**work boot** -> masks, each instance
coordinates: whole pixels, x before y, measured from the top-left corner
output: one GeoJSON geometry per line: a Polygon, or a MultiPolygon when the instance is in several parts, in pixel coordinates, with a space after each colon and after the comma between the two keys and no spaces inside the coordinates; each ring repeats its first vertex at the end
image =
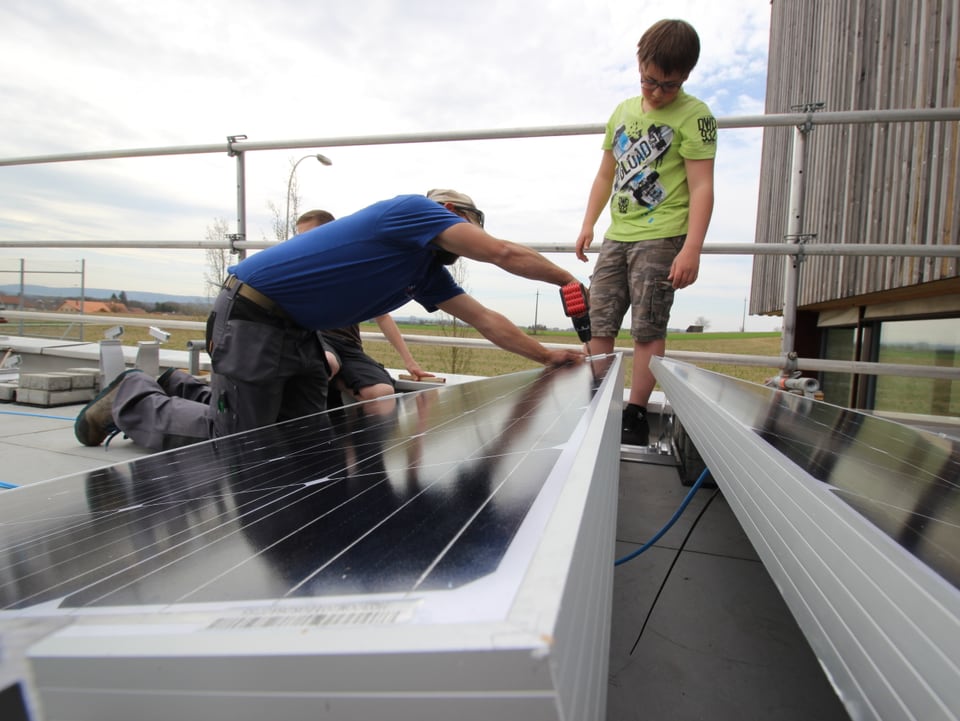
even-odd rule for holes
{"type": "Polygon", "coordinates": [[[621,444],[640,446],[646,446],[649,442],[649,426],[646,412],[646,408],[633,404],[628,404],[622,411],[622,421],[621,444]]]}
{"type": "Polygon", "coordinates": [[[157,379],[157,382],[167,395],[174,395],[171,389],[171,384],[173,376],[178,369],[174,367],[167,368],[157,379]]]}
{"type": "Polygon", "coordinates": [[[143,372],[139,369],[128,369],[120,374],[89,403],[80,411],[76,419],[74,428],[77,439],[83,444],[89,446],[98,446],[109,436],[116,435],[119,431],[113,420],[112,411],[113,403],[120,384],[128,374],[143,372]]]}

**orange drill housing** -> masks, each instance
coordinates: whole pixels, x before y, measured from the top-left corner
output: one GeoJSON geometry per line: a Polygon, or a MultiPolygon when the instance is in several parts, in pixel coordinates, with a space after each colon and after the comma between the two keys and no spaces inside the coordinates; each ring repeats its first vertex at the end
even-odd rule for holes
{"type": "Polygon", "coordinates": [[[586,290],[582,283],[572,282],[560,287],[560,294],[565,315],[571,318],[575,329],[581,341],[585,343],[590,341],[592,337],[589,316],[589,308],[586,290]]]}

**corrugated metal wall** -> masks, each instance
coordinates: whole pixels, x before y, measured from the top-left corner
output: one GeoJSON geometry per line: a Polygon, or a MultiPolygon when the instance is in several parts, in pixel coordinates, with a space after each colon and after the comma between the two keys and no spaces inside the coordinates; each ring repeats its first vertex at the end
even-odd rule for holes
{"type": "MultiPolygon", "coordinates": [[[[825,111],[950,107],[960,107],[960,0],[772,0],[766,113],[785,113],[802,104],[823,102],[825,111]]],[[[807,135],[806,184],[802,234],[817,234],[812,243],[959,244],[958,171],[960,164],[960,123],[928,122],[817,126],[807,135]]],[[[799,307],[958,276],[958,262],[954,259],[814,257],[803,262],[799,307]]],[[[784,242],[787,225],[790,173],[794,128],[768,128],[764,135],[756,242],[784,242]]],[[[754,264],[751,314],[782,310],[784,258],[758,257],[754,264]]]]}

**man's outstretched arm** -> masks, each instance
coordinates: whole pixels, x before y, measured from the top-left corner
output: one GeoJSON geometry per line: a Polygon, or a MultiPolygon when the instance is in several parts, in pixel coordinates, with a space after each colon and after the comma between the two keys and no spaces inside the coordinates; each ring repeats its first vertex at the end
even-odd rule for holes
{"type": "Polygon", "coordinates": [[[501,348],[545,365],[561,365],[567,363],[578,363],[584,361],[584,354],[577,349],[563,350],[550,350],[529,336],[503,315],[484,306],[468,294],[464,293],[438,304],[440,309],[473,327],[487,339],[501,348]]]}

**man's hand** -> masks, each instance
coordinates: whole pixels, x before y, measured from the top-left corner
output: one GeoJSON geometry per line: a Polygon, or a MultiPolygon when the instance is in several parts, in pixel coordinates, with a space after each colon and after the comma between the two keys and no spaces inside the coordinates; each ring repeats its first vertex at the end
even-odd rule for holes
{"type": "Polygon", "coordinates": [[[545,364],[553,367],[567,365],[576,365],[585,361],[585,355],[583,352],[574,350],[551,350],[549,353],[549,361],[545,364]]]}

